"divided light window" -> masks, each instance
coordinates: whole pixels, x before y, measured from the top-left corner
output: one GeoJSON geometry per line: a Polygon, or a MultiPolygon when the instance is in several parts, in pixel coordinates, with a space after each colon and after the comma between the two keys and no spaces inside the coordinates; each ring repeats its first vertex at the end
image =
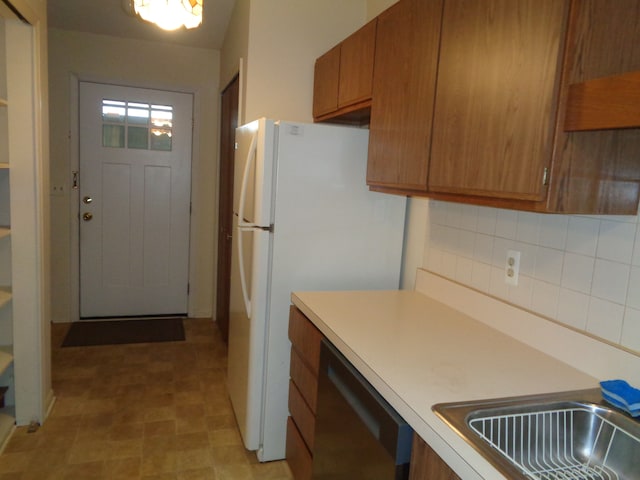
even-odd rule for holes
{"type": "Polygon", "coordinates": [[[102,143],[103,147],[138,149],[160,151],[172,151],[172,131],[173,107],[165,105],[153,105],[141,103],[105,99],[102,103],[102,143]]]}

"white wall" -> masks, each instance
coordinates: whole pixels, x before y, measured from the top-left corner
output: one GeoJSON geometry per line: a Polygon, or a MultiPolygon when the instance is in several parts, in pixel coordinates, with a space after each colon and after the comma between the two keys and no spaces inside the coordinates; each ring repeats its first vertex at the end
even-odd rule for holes
{"type": "Polygon", "coordinates": [[[640,354],[640,224],[638,216],[547,215],[434,201],[429,201],[428,213],[420,222],[426,223],[428,232],[425,239],[423,265],[426,269],[574,328],[640,354]],[[518,286],[509,286],[504,281],[504,265],[508,249],[522,252],[518,286]]]}
{"type": "Polygon", "coordinates": [[[189,316],[211,317],[214,286],[213,255],[217,195],[215,189],[217,172],[218,140],[219,51],[52,29],[49,32],[49,64],[51,127],[51,173],[53,185],[64,185],[64,195],[51,197],[52,234],[52,320],[58,322],[69,322],[77,305],[72,305],[72,255],[78,254],[70,250],[72,225],[70,215],[71,158],[75,155],[68,138],[73,113],[70,109],[70,80],[73,74],[80,78],[132,86],[161,88],[195,93],[195,122],[192,170],[192,212],[189,316]]]}
{"type": "Polygon", "coordinates": [[[246,122],[263,116],[296,121],[312,122],[313,67],[316,58],[359,28],[366,22],[366,0],[325,0],[321,1],[279,0],[237,0],[221,55],[222,73],[221,84],[226,84],[238,70],[239,56],[244,59],[244,77],[241,81],[244,87],[241,102],[241,116],[246,122]]]}

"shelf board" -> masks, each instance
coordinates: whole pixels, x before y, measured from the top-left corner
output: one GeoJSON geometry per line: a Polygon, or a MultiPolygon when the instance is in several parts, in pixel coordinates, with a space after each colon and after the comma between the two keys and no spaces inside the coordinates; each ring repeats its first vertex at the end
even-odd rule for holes
{"type": "Polygon", "coordinates": [[[595,79],[570,85],[568,95],[564,127],[564,131],[582,131],[627,128],[640,128],[640,70],[619,75],[595,79]]]}
{"type": "Polygon", "coordinates": [[[2,375],[11,364],[13,361],[13,348],[9,344],[5,346],[0,346],[0,375],[2,375]]]}
{"type": "Polygon", "coordinates": [[[12,296],[10,288],[6,287],[0,287],[0,308],[7,304],[7,303],[11,300],[12,296]]]}
{"type": "Polygon", "coordinates": [[[9,163],[5,162],[0,162],[0,169],[9,169],[10,167],[9,163]]]}
{"type": "Polygon", "coordinates": [[[0,239],[10,236],[11,232],[10,228],[8,227],[4,227],[0,226],[0,239]]]}

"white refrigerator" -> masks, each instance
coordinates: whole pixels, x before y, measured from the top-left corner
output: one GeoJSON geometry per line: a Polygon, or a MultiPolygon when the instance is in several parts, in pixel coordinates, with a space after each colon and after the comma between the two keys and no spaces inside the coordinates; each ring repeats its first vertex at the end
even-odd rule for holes
{"type": "Polygon", "coordinates": [[[234,218],[228,358],[228,388],[233,408],[246,449],[257,451],[260,462],[285,458],[286,423],[288,412],[288,389],[290,354],[287,326],[291,291],[320,290],[394,289],[399,288],[406,198],[370,192],[366,184],[368,130],[350,127],[283,122],[263,118],[238,128],[236,134],[234,193],[234,218]]]}

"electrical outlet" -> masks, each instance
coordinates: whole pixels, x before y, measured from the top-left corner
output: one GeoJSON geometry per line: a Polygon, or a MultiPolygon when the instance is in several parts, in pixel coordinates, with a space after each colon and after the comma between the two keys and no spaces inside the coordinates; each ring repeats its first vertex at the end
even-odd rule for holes
{"type": "Polygon", "coordinates": [[[518,282],[520,262],[520,258],[521,252],[513,250],[508,250],[505,265],[505,283],[510,285],[517,286],[518,282]]]}

